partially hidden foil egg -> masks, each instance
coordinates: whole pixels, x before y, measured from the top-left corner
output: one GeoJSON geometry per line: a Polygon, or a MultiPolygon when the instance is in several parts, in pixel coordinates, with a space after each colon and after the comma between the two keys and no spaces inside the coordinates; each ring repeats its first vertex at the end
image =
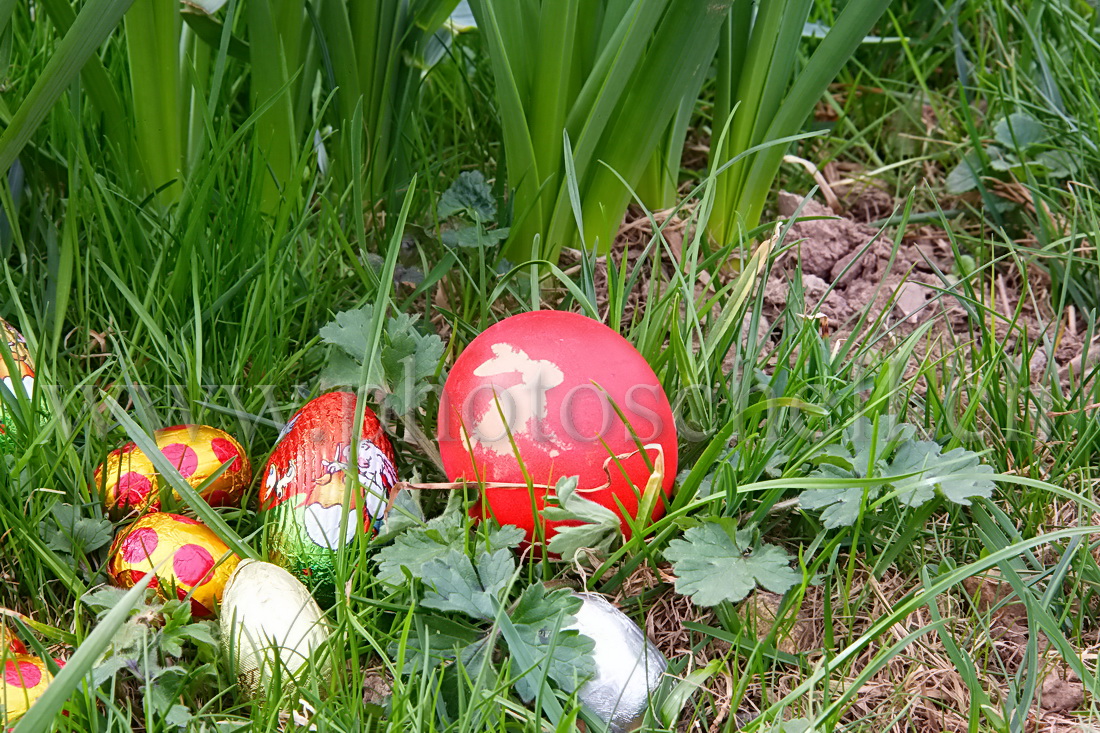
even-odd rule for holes
{"type": "Polygon", "coordinates": [[[348,512],[344,511],[347,472],[350,459],[356,398],[351,392],[330,392],[307,403],[287,422],[263,471],[259,493],[260,512],[264,520],[270,561],[287,569],[309,587],[324,606],[334,602],[336,554],[382,520],[390,492],[397,480],[394,450],[375,413],[366,408],[356,448],[356,473],[360,487],[348,496],[348,512]]]}
{"type": "Polygon", "coordinates": [[[283,689],[304,683],[304,675],[312,668],[327,680],[329,669],[327,661],[316,657],[309,665],[311,655],[328,640],[329,630],[321,611],[305,586],[285,569],[269,563],[247,559],[240,562],[227,584],[220,616],[221,640],[223,650],[245,693],[252,697],[267,696],[279,691],[271,689],[274,679],[279,678],[283,689]]]}
{"type": "MultiPolygon", "coordinates": [[[[7,361],[0,353],[0,384],[8,393],[8,397],[17,396],[16,383],[20,384],[28,399],[33,395],[35,372],[24,337],[5,320],[0,319],[0,339],[5,340],[15,371],[9,369],[7,361]]],[[[6,404],[0,398],[0,452],[9,452],[12,447],[12,435],[4,424],[7,410],[6,404]]]]}
{"type": "MultiPolygon", "coordinates": [[[[210,506],[239,506],[244,492],[252,481],[252,467],[240,443],[225,431],[205,425],[179,425],[154,431],[156,445],[188,483],[197,488],[227,462],[232,462],[217,479],[200,493],[210,506]]],[[[116,517],[132,512],[156,511],[160,509],[159,477],[151,460],[131,441],[108,454],[107,459],[95,470],[95,488],[101,492],[107,510],[116,517]]]]}
{"type": "Polygon", "coordinates": [[[5,647],[9,653],[16,654],[27,654],[28,650],[24,643],[6,627],[0,624],[0,656],[4,653],[5,647]]]}
{"type": "Polygon", "coordinates": [[[240,560],[211,529],[196,520],[175,514],[158,512],[146,515],[120,531],[111,546],[108,573],[113,583],[122,588],[132,587],[147,573],[164,563],[149,582],[162,599],[185,599],[190,595],[192,612],[195,617],[212,617],[221,601],[227,581],[240,560]]]}
{"type": "Polygon", "coordinates": [[[608,725],[611,733],[625,733],[640,726],[649,707],[658,703],[653,698],[661,684],[668,662],[638,625],[598,593],[575,593],[583,600],[575,621],[565,629],[574,629],[596,642],[593,654],[596,670],[594,676],[582,685],[578,692],[578,700],[608,725]]]}
{"type": "Polygon", "coordinates": [[[44,661],[37,656],[28,654],[0,654],[2,661],[3,677],[0,689],[0,722],[11,723],[23,715],[38,698],[43,694],[53,677],[44,661]]]}
{"type": "Polygon", "coordinates": [[[643,356],[622,336],[596,320],[571,312],[537,311],[508,317],[479,334],[460,354],[443,387],[436,432],[443,466],[451,481],[465,480],[487,484],[475,515],[493,517],[501,524],[515,524],[526,531],[528,540],[550,539],[562,522],[548,521],[541,516],[547,492],[560,478],[578,476],[578,493],[618,514],[625,535],[631,531],[625,515],[638,516],[646,490],[658,493],[648,498],[653,520],[664,514],[664,501],[672,491],[677,464],[677,435],[670,403],[656,375],[643,356]]]}

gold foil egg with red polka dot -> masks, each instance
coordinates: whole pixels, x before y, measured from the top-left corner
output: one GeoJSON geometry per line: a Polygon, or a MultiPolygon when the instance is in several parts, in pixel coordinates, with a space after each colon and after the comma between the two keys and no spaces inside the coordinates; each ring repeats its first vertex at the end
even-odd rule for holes
{"type": "Polygon", "coordinates": [[[213,616],[222,598],[226,582],[240,560],[213,531],[198,521],[176,514],[156,512],[142,517],[119,532],[111,546],[108,569],[112,584],[129,589],[164,562],[149,583],[163,600],[191,598],[192,615],[202,618],[213,616]]]}
{"type": "MultiPolygon", "coordinates": [[[[197,488],[227,462],[232,462],[219,477],[200,493],[210,506],[239,506],[243,495],[252,479],[252,467],[240,443],[224,431],[205,425],[180,425],[155,431],[154,436],[157,446],[188,483],[197,488]]],[[[160,510],[160,479],[152,462],[135,443],[131,442],[108,454],[106,461],[95,470],[95,488],[100,491],[108,512],[117,518],[126,514],[160,510]]]]}
{"type": "Polygon", "coordinates": [[[0,722],[13,723],[26,712],[45,691],[53,677],[44,661],[39,657],[28,654],[1,654],[3,672],[2,685],[0,689],[0,722]]]}

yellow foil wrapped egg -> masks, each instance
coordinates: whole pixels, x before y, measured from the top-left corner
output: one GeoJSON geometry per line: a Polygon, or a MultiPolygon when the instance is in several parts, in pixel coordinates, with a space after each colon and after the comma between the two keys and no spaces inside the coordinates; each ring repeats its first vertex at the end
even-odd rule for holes
{"type": "Polygon", "coordinates": [[[111,546],[108,573],[114,585],[124,588],[132,587],[148,572],[153,571],[161,562],[166,561],[150,582],[160,597],[184,599],[190,594],[193,615],[197,617],[211,617],[220,603],[227,581],[239,562],[238,555],[230,553],[228,546],[206,526],[196,520],[170,513],[154,513],[142,517],[119,532],[111,546]]]}
{"type": "MultiPolygon", "coordinates": [[[[241,445],[228,433],[213,427],[201,425],[180,425],[155,431],[154,436],[157,446],[188,483],[197,488],[226,462],[231,462],[224,472],[200,494],[210,506],[239,506],[244,492],[252,480],[252,467],[241,445]]],[[[95,488],[100,491],[108,512],[117,517],[131,512],[156,511],[160,509],[158,476],[152,461],[131,441],[108,455],[106,461],[95,470],[95,488]]]]}
{"type": "Polygon", "coordinates": [[[2,667],[3,671],[2,686],[0,686],[0,706],[4,710],[0,715],[0,722],[11,723],[23,715],[38,698],[43,694],[53,677],[42,658],[28,654],[0,654],[3,661],[2,667]]]}

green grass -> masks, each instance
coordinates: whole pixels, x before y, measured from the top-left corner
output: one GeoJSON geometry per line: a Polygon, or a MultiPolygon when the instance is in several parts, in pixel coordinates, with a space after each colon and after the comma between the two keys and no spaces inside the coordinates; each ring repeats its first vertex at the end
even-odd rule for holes
{"type": "MultiPolygon", "coordinates": [[[[440,63],[426,71],[398,132],[405,173],[416,173],[416,185],[387,198],[365,151],[340,140],[329,151],[346,165],[340,175],[319,176],[308,116],[286,152],[302,169],[274,198],[261,121],[276,108],[256,105],[259,89],[282,90],[276,79],[253,88],[246,60],[210,48],[220,87],[180,127],[201,130],[201,145],[111,147],[104,81],[129,105],[135,47],[116,33],[74,85],[68,78],[19,157],[25,185],[0,187],[10,233],[0,233],[0,314],[26,335],[40,378],[32,403],[5,401],[9,424],[21,427],[15,453],[0,460],[0,606],[22,615],[4,620],[29,646],[70,660],[56,685],[16,730],[286,730],[278,703],[244,699],[218,650],[177,604],[125,612],[133,597],[102,596],[106,547],[65,546],[56,506],[71,503],[88,519],[103,517],[90,477],[109,449],[163,425],[194,421],[227,429],[261,466],[287,416],[314,394],[330,354],[317,333],[337,312],[369,303],[416,315],[448,345],[435,384],[472,337],[503,316],[549,303],[598,316],[629,339],[652,364],[682,420],[679,487],[666,515],[582,574],[567,564],[524,556],[511,585],[555,579],[620,597],[623,609],[691,652],[669,660],[681,682],[645,729],[776,730],[777,720],[803,718],[821,729],[1023,731],[1050,667],[1059,659],[1094,686],[1097,631],[1100,441],[1100,381],[1094,361],[1083,374],[1059,370],[1055,357],[1072,319],[1081,342],[1097,338],[1100,153],[1095,148],[1100,95],[1095,10],[1068,1],[1009,4],[896,2],[874,30],[905,42],[862,45],[823,101],[840,115],[823,136],[797,142],[795,152],[820,166],[836,160],[870,172],[903,202],[883,235],[900,250],[907,221],[939,224],[957,255],[976,258],[940,295],[968,313],[964,332],[906,331],[876,312],[858,314],[850,341],[822,334],[789,253],[767,246],[770,222],[715,250],[705,236],[717,195],[706,170],[676,176],[699,187],[681,196],[684,242],[674,221],[651,215],[656,233],[624,264],[586,252],[568,275],[552,263],[500,262],[499,248],[444,246],[435,204],[461,170],[482,170],[504,212],[510,203],[490,59],[476,30],[453,38],[440,63]],[[844,484],[813,476],[810,461],[858,419],[890,415],[912,423],[924,439],[978,452],[1000,477],[994,496],[965,507],[940,501],[912,509],[890,494],[866,498],[854,525],[830,529],[792,501],[804,490],[844,484]],[[728,601],[704,610],[673,592],[662,552],[694,522],[725,517],[789,552],[802,578],[767,615],[728,601]],[[1070,184],[1032,169],[996,171],[986,159],[998,118],[1023,110],[1052,132],[1044,148],[1066,151],[1078,163],[1070,184]],[[119,165],[144,149],[187,161],[177,187],[153,196],[145,173],[119,165]],[[788,303],[758,338],[767,275],[779,265],[792,268],[788,303]],[[981,186],[957,198],[945,193],[944,178],[969,152],[979,155],[981,186]],[[922,674],[959,687],[967,699],[937,697],[919,684],[922,674]],[[993,572],[999,595],[992,604],[963,582],[993,572]],[[1056,317],[1048,330],[1035,334],[1025,312],[1031,301],[1056,317]],[[1020,613],[1025,637],[1004,642],[1004,613],[1020,613]],[[1007,281],[1026,284],[1017,303],[1004,308],[1001,289],[1007,281]],[[1027,192],[1034,204],[1004,205],[1011,188],[1027,192]],[[401,271],[421,285],[391,284],[391,267],[401,271]],[[402,201],[409,205],[407,225],[397,229],[402,201]]],[[[292,705],[321,730],[536,731],[556,717],[564,731],[581,712],[569,694],[524,705],[512,685],[523,661],[501,653],[493,665],[435,665],[417,651],[433,631],[480,633],[469,620],[423,607],[416,587],[396,589],[377,578],[378,543],[364,543],[340,571],[352,592],[327,612],[334,631],[322,658],[335,672],[311,675],[292,705]]],[[[17,135],[15,111],[44,72],[63,34],[18,7],[10,17],[11,50],[1,111],[5,140],[17,135]]],[[[443,479],[432,449],[437,389],[419,414],[388,417],[403,478],[443,479]]],[[[260,554],[262,529],[251,506],[217,512],[228,531],[260,554]]],[[[706,84],[689,133],[719,135],[713,79],[706,84]]],[[[800,192],[813,185],[802,168],[783,165],[779,185],[800,192]]],[[[324,92],[307,104],[333,105],[354,119],[355,107],[324,92]]],[[[1100,713],[1087,693],[1075,722],[1096,724],[1100,713]]],[[[424,491],[427,516],[442,512],[446,497],[424,491]]],[[[836,9],[820,1],[809,18],[831,24],[836,9]]],[[[236,8],[235,38],[254,28],[236,8]]],[[[471,552],[489,532],[470,527],[471,552]]],[[[508,623],[487,623],[493,634],[515,633],[508,623]]]]}

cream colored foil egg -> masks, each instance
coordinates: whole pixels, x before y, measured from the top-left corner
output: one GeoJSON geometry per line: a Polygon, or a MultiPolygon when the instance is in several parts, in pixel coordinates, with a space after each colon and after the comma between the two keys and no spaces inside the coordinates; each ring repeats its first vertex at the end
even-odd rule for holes
{"type": "MultiPolygon", "coordinates": [[[[286,570],[273,564],[252,560],[242,560],[227,582],[220,611],[221,644],[236,673],[244,692],[253,697],[270,695],[272,682],[277,670],[284,690],[303,681],[301,676],[307,670],[310,657],[328,638],[329,630],[320,609],[304,585],[286,570]]],[[[313,663],[327,677],[329,669],[327,660],[316,658],[313,663]]]]}
{"type": "Polygon", "coordinates": [[[584,601],[573,624],[564,628],[575,629],[595,642],[593,654],[596,672],[578,691],[578,699],[608,725],[613,733],[632,731],[640,725],[667,668],[667,660],[634,621],[597,593],[575,593],[584,601]]]}

